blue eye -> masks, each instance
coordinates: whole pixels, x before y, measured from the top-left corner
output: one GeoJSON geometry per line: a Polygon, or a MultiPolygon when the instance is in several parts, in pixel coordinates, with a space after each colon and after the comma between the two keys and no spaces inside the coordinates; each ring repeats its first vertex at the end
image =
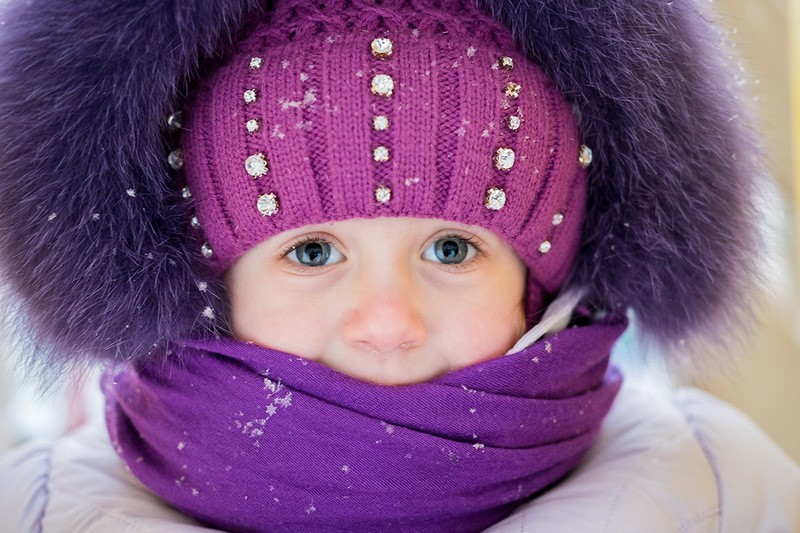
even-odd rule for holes
{"type": "Polygon", "coordinates": [[[292,261],[308,267],[319,267],[340,262],[343,258],[341,252],[329,243],[321,241],[313,241],[300,244],[294,248],[285,256],[292,261]]]}
{"type": "Polygon", "coordinates": [[[458,237],[446,237],[436,241],[424,251],[423,258],[427,260],[444,264],[459,264],[474,257],[476,253],[475,247],[465,239],[458,237]]]}

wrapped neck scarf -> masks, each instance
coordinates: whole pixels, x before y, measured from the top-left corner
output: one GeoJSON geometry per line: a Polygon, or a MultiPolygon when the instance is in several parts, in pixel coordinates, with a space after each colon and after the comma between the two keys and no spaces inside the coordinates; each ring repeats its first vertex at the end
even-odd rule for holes
{"type": "Polygon", "coordinates": [[[452,372],[427,383],[402,386],[382,386],[359,381],[308,360],[255,345],[225,339],[189,341],[164,363],[139,363],[104,376],[108,428],[116,449],[136,477],[168,503],[209,525],[231,531],[301,532],[372,531],[432,532],[480,531],[509,514],[520,502],[542,491],[572,470],[592,444],[620,386],[621,376],[608,366],[610,349],[624,329],[624,319],[608,318],[597,324],[567,329],[518,352],[452,372]]]}

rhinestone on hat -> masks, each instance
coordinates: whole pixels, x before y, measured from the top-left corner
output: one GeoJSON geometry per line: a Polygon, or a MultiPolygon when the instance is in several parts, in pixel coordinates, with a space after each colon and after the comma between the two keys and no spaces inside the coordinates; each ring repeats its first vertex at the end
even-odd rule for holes
{"type": "Polygon", "coordinates": [[[188,186],[181,188],[181,195],[183,199],[188,199],[192,197],[191,191],[190,190],[188,186]]]}
{"type": "Polygon", "coordinates": [[[272,216],[278,213],[279,209],[280,209],[277,197],[275,193],[269,193],[260,195],[257,201],[257,210],[264,216],[272,216]]]}
{"type": "Polygon", "coordinates": [[[373,77],[371,88],[372,93],[378,95],[388,97],[392,95],[394,88],[394,81],[391,76],[384,74],[378,74],[373,77]]]}
{"type": "Polygon", "coordinates": [[[256,119],[251,119],[246,122],[246,128],[249,133],[254,133],[260,130],[260,124],[258,120],[256,119]]]}
{"type": "Polygon", "coordinates": [[[539,247],[539,252],[543,254],[545,254],[551,250],[552,246],[550,242],[546,240],[541,243],[539,247]]]}
{"type": "Polygon", "coordinates": [[[382,204],[388,203],[391,199],[391,189],[385,186],[381,186],[375,189],[375,197],[376,201],[382,204]]]}
{"type": "Polygon", "coordinates": [[[243,93],[243,97],[244,101],[246,104],[250,104],[254,103],[257,99],[257,91],[254,89],[248,89],[243,93]]]}
{"type": "Polygon", "coordinates": [[[508,70],[512,70],[514,67],[514,63],[513,58],[506,56],[500,58],[499,63],[501,68],[508,70]]]}
{"type": "Polygon", "coordinates": [[[199,228],[200,226],[200,224],[199,219],[197,215],[195,215],[191,217],[190,223],[192,228],[199,228]]]}
{"type": "Polygon", "coordinates": [[[591,164],[593,157],[592,151],[589,147],[585,145],[581,145],[580,150],[579,156],[578,160],[580,165],[584,168],[586,168],[591,164]]]}
{"type": "Polygon", "coordinates": [[[373,149],[373,159],[377,162],[385,162],[389,160],[389,149],[384,146],[379,146],[373,149]]]}
{"type": "Polygon", "coordinates": [[[510,170],[513,166],[515,162],[515,153],[513,149],[507,148],[498,148],[496,152],[494,157],[494,161],[495,165],[498,170],[510,170]]]}
{"type": "Polygon", "coordinates": [[[212,257],[213,255],[213,250],[209,243],[207,242],[201,246],[201,254],[207,259],[212,257]]]}
{"type": "Polygon", "coordinates": [[[258,153],[250,156],[245,160],[245,168],[248,174],[254,178],[260,177],[266,174],[269,170],[268,163],[264,154],[262,153],[258,153]]]}
{"type": "Polygon", "coordinates": [[[391,56],[393,52],[393,43],[390,39],[386,38],[377,38],[372,40],[371,45],[372,55],[378,59],[385,59],[391,56]]]}
{"type": "Polygon", "coordinates": [[[181,111],[177,111],[168,116],[167,121],[167,125],[169,130],[173,132],[179,131],[182,126],[182,122],[183,114],[181,111]]]}
{"type": "Polygon", "coordinates": [[[376,131],[381,131],[389,129],[389,120],[387,116],[383,115],[373,117],[373,126],[376,131]]]}
{"type": "Polygon", "coordinates": [[[515,131],[519,129],[521,125],[521,119],[518,115],[513,115],[508,118],[507,126],[508,125],[509,130],[515,131]]]}
{"type": "Polygon", "coordinates": [[[561,224],[562,223],[564,219],[564,215],[561,213],[555,213],[553,216],[552,220],[552,224],[553,226],[557,226],[561,224]]]}
{"type": "Polygon", "coordinates": [[[506,194],[501,188],[492,187],[486,191],[484,206],[487,208],[494,211],[499,211],[505,206],[506,200],[506,194]]]}
{"type": "Polygon", "coordinates": [[[184,163],[184,158],[183,153],[181,149],[177,149],[169,153],[167,160],[170,167],[174,170],[179,170],[183,167],[184,163]]]}
{"type": "Polygon", "coordinates": [[[510,97],[514,98],[518,98],[520,94],[521,89],[520,85],[514,82],[509,82],[505,89],[505,94],[510,97]]]}
{"type": "Polygon", "coordinates": [[[262,67],[263,63],[263,58],[259,57],[252,57],[250,60],[249,64],[249,68],[252,70],[258,70],[262,67]]]}

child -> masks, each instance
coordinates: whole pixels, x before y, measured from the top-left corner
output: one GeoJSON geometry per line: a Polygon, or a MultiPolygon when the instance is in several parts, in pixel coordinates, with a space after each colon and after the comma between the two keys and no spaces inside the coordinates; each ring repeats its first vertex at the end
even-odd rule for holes
{"type": "Polygon", "coordinates": [[[799,469],[741,415],[698,392],[684,391],[662,402],[621,387],[621,373],[608,365],[610,349],[626,327],[625,310],[632,308],[644,333],[669,348],[700,336],[721,335],[747,304],[743,289],[752,281],[754,235],[751,199],[757,185],[748,137],[714,58],[712,34],[694,7],[679,3],[614,1],[587,7],[584,3],[440,0],[400,2],[358,0],[190,3],[11,2],[3,27],[0,226],[5,273],[46,365],[60,367],[85,358],[105,361],[106,437],[91,426],[54,444],[33,444],[10,455],[2,465],[3,514],[13,530],[74,530],[387,531],[786,530],[798,526],[799,469]],[[168,107],[184,106],[159,128],[168,107]],[[158,156],[169,145],[169,174],[158,156]]]}

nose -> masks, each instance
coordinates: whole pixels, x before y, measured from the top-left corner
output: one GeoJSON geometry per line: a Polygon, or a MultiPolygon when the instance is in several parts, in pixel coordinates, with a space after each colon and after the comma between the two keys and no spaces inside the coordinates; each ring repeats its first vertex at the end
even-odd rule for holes
{"type": "Polygon", "coordinates": [[[394,284],[390,287],[383,286],[361,287],[356,304],[345,312],[343,327],[343,336],[345,343],[361,351],[377,355],[386,356],[405,353],[423,344],[426,338],[426,330],[419,304],[413,291],[404,284],[394,284]]]}

